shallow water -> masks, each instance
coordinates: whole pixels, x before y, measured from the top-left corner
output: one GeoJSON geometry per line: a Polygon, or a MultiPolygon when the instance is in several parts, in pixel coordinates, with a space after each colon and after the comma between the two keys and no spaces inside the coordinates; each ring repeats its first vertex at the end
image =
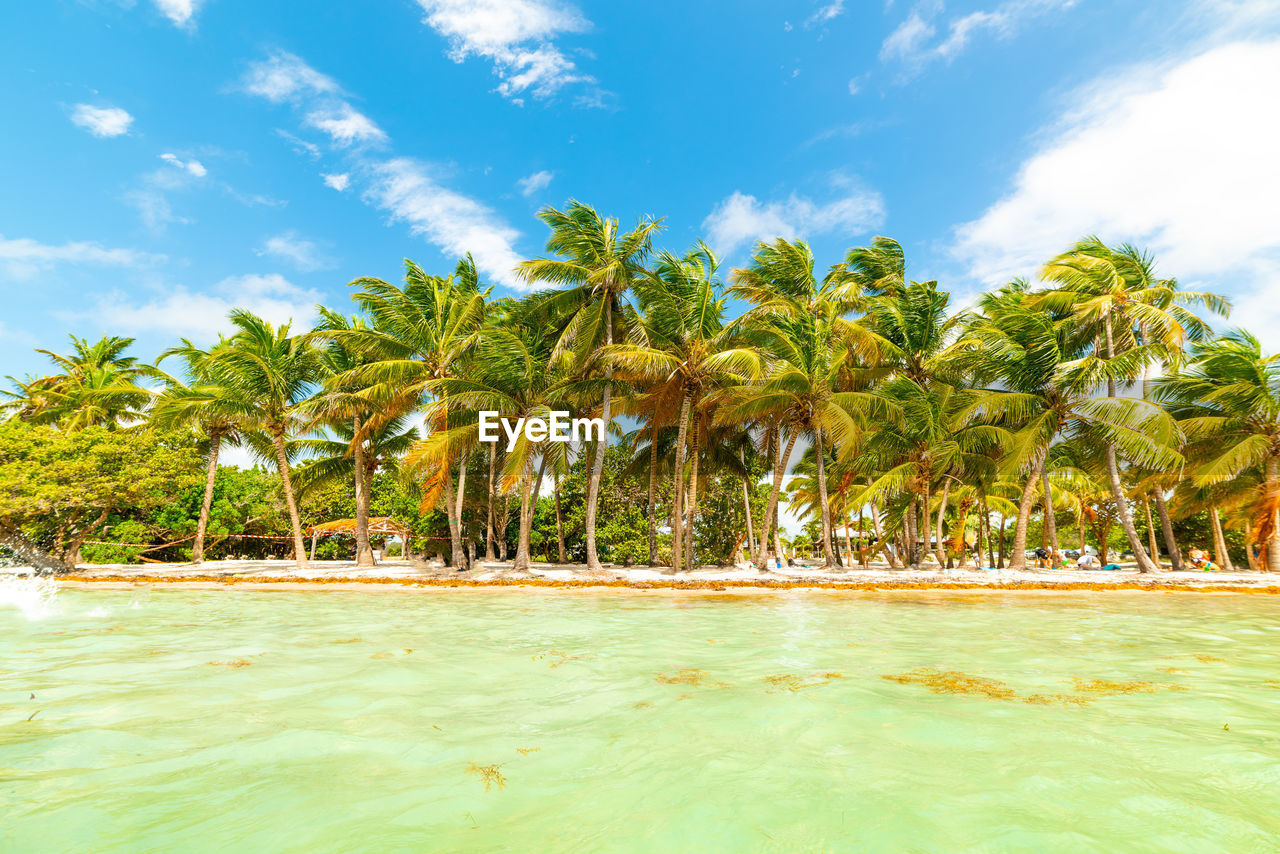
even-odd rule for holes
{"type": "Polygon", "coordinates": [[[1275,851],[1280,842],[1280,600],[1266,596],[959,594],[865,596],[789,593],[774,597],[505,591],[318,593],[140,590],[62,592],[39,608],[0,607],[0,850],[17,852],[772,851],[1275,851]]]}

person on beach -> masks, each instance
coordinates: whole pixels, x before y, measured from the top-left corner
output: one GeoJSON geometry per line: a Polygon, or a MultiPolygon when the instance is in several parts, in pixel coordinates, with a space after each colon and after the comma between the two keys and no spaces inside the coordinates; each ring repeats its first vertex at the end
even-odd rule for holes
{"type": "Polygon", "coordinates": [[[1094,560],[1093,555],[1086,551],[1081,553],[1081,554],[1077,561],[1077,567],[1080,569],[1091,570],[1094,566],[1094,560]]]}
{"type": "Polygon", "coordinates": [[[1042,546],[1035,549],[1036,567],[1039,568],[1047,568],[1048,551],[1042,546]]]}
{"type": "Polygon", "coordinates": [[[1189,555],[1193,567],[1202,571],[1218,571],[1217,565],[1212,562],[1206,552],[1198,547],[1193,547],[1189,555]]]}

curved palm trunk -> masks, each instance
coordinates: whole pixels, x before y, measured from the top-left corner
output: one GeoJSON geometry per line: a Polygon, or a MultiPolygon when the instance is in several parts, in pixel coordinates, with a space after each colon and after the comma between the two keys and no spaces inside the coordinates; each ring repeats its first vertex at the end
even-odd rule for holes
{"type": "Polygon", "coordinates": [[[650,429],[650,445],[651,443],[648,494],[648,565],[653,568],[658,562],[656,504],[656,496],[658,473],[658,448],[656,440],[656,430],[651,422],[650,429]]]}
{"type": "MultiPolygon", "coordinates": [[[[489,464],[487,494],[486,525],[486,542],[485,561],[495,561],[494,499],[495,495],[494,489],[496,466],[496,443],[491,443],[489,451],[489,464]]],[[[563,555],[560,561],[563,562],[563,555]]]]}
{"type": "Polygon", "coordinates": [[[530,536],[536,498],[535,483],[540,489],[546,463],[545,454],[541,460],[537,473],[536,481],[532,480],[532,464],[526,465],[526,473],[523,479],[521,509],[517,551],[515,556],[513,570],[528,572],[530,567],[530,536]],[[531,502],[530,493],[533,492],[535,497],[531,502]]]}
{"type": "Polygon", "coordinates": [[[825,465],[825,458],[822,431],[818,426],[814,424],[815,453],[817,464],[817,470],[822,536],[822,545],[824,561],[827,568],[835,566],[838,562],[833,552],[832,543],[832,528],[825,465]]]}
{"type": "Polygon", "coordinates": [[[204,543],[208,524],[215,485],[218,460],[222,436],[220,432],[215,431],[209,433],[210,443],[209,459],[205,487],[195,540],[193,544],[192,557],[192,564],[201,564],[204,559],[204,543]]]}
{"type": "Polygon", "coordinates": [[[1047,464],[1041,468],[1041,476],[1043,496],[1044,517],[1051,551],[1051,555],[1060,554],[1055,512],[1053,504],[1047,464]]]}
{"type": "Polygon", "coordinates": [[[1160,520],[1167,553],[1169,557],[1171,568],[1176,571],[1181,571],[1183,567],[1181,556],[1172,527],[1170,515],[1161,489],[1156,489],[1154,498],[1158,515],[1160,520]]]}
{"type": "Polygon", "coordinates": [[[1153,519],[1151,511],[1149,499],[1144,499],[1143,503],[1147,526],[1149,555],[1159,570],[1161,568],[1159,550],[1157,543],[1153,519]]]}
{"type": "Polygon", "coordinates": [[[946,560],[946,547],[944,543],[944,521],[948,503],[951,478],[944,478],[943,489],[940,499],[940,505],[937,516],[936,525],[936,533],[935,556],[939,563],[939,568],[944,567],[946,560]]]}
{"type": "Polygon", "coordinates": [[[682,399],[676,447],[675,465],[673,472],[673,493],[670,524],[672,531],[672,540],[671,563],[673,571],[680,572],[683,553],[683,499],[684,489],[683,476],[691,395],[686,392],[682,399]]]}
{"type": "Polygon", "coordinates": [[[744,508],[744,515],[746,527],[746,547],[748,551],[756,547],[755,539],[754,535],[749,492],[747,478],[744,477],[741,484],[742,488],[744,508]]]}
{"type": "Polygon", "coordinates": [[[463,532],[463,516],[468,459],[469,453],[465,452],[460,456],[458,482],[454,515],[456,522],[455,528],[451,533],[451,539],[456,534],[457,541],[455,555],[458,568],[463,569],[469,568],[468,555],[462,540],[463,532]]]}
{"type": "MultiPolygon", "coordinates": [[[[602,569],[597,550],[596,537],[596,524],[599,490],[602,477],[604,458],[608,445],[608,430],[610,422],[610,412],[613,368],[611,363],[605,362],[605,385],[602,397],[602,406],[601,415],[605,429],[603,435],[597,445],[588,491],[585,515],[587,566],[588,570],[598,570],[602,569]]],[[[613,345],[612,314],[612,297],[606,294],[605,311],[605,332],[606,346],[613,345]]]]}
{"type": "Polygon", "coordinates": [[[357,415],[353,420],[353,447],[355,482],[356,526],[356,567],[371,567],[376,565],[369,539],[369,474],[366,470],[364,442],[360,439],[361,419],[357,415]]]}
{"type": "MultiPolygon", "coordinates": [[[[1028,477],[1021,497],[1015,531],[1015,535],[1009,568],[1015,570],[1024,570],[1026,561],[1025,556],[1028,523],[1035,495],[1036,487],[1040,485],[1041,478],[1044,462],[1044,454],[1040,454],[1037,458],[1032,471],[1028,477]]],[[[1003,521],[1002,523],[1001,545],[1003,550],[1003,521]]]]}
{"type": "Polygon", "coordinates": [[[567,563],[567,555],[563,529],[560,490],[560,479],[558,475],[555,480],[553,492],[556,524],[558,555],[558,563],[563,564],[567,563]]]}
{"type": "Polygon", "coordinates": [[[282,480],[283,489],[290,518],[296,566],[300,570],[305,570],[307,566],[306,553],[297,505],[291,480],[290,468],[285,448],[283,432],[272,431],[272,439],[276,454],[278,467],[282,480]]]}
{"type": "Polygon", "coordinates": [[[465,560],[461,555],[461,538],[459,522],[455,513],[455,495],[452,476],[451,467],[447,467],[444,473],[444,494],[446,514],[450,533],[450,565],[459,568],[463,567],[465,560]]]}
{"type": "MultiPolygon", "coordinates": [[[[1271,530],[1266,546],[1266,570],[1270,572],[1280,571],[1280,503],[1274,503],[1271,511],[1272,523],[1271,530]]],[[[1266,465],[1266,486],[1268,498],[1274,502],[1277,489],[1280,489],[1280,462],[1274,457],[1270,457],[1266,465]]]]}
{"type": "MultiPolygon", "coordinates": [[[[757,570],[762,572],[766,570],[767,558],[767,550],[766,546],[778,506],[778,498],[788,461],[798,436],[798,432],[793,432],[789,438],[784,450],[780,453],[774,474],[774,479],[762,524],[761,545],[755,560],[757,570]]],[[[780,543],[776,543],[775,547],[781,555],[780,543]]],[[[780,539],[779,535],[775,534],[776,538],[780,539]]]]}
{"type": "MultiPolygon", "coordinates": [[[[1105,445],[1109,489],[1122,527],[1137,562],[1139,571],[1143,573],[1156,572],[1157,568],[1148,556],[1139,536],[1124,495],[1123,487],[1120,477],[1116,450],[1114,444],[1108,440],[1105,445]]],[[[1114,347],[1110,314],[1104,317],[1105,344],[1108,362],[1114,358],[1114,347]]],[[[1110,397],[1116,397],[1116,383],[1114,377],[1108,376],[1108,393],[1110,397]]]]}
{"type": "Polygon", "coordinates": [[[1219,512],[1216,506],[1212,506],[1210,512],[1213,531],[1215,556],[1218,566],[1227,571],[1234,571],[1234,567],[1231,561],[1225,540],[1219,512]]]}
{"type": "Polygon", "coordinates": [[[690,480],[687,510],[687,528],[685,540],[685,568],[691,570],[694,566],[694,522],[697,508],[698,490],[699,448],[699,432],[694,424],[690,444],[690,480]]]}

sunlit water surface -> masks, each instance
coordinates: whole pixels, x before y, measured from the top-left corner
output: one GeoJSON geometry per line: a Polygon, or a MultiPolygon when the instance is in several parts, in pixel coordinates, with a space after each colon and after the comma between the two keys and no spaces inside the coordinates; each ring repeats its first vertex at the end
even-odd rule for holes
{"type": "Polygon", "coordinates": [[[1269,851],[1280,845],[1280,600],[1263,596],[960,594],[878,596],[793,593],[770,597],[646,593],[149,591],[12,591],[0,613],[0,847],[5,852],[842,851],[1269,851]]]}

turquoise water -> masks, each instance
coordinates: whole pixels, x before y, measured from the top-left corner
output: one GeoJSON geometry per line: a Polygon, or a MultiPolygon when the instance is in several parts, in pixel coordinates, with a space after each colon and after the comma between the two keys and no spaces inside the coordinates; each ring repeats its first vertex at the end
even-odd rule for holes
{"type": "Polygon", "coordinates": [[[530,852],[1080,851],[1263,851],[1280,849],[1280,598],[1146,594],[832,595],[794,592],[773,597],[504,591],[319,593],[134,589],[126,591],[61,590],[54,600],[0,608],[0,850],[7,852],[530,852]]]}

